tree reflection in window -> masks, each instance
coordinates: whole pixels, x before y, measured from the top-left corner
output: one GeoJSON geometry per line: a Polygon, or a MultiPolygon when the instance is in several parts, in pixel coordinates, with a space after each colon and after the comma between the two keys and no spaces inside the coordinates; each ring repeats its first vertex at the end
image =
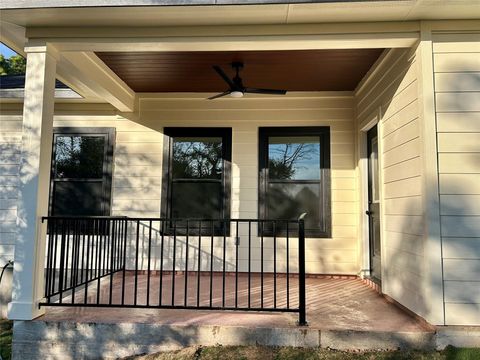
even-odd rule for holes
{"type": "MultiPolygon", "coordinates": [[[[279,128],[260,128],[260,185],[259,202],[260,217],[266,219],[286,219],[293,220],[298,218],[303,212],[308,214],[305,220],[306,235],[322,237],[329,235],[330,229],[329,160],[329,133],[328,128],[318,127],[287,127],[279,128]]],[[[264,228],[264,235],[273,235],[273,229],[268,222],[264,228]]],[[[282,233],[286,230],[284,225],[278,225],[276,231],[282,233]]]]}
{"type": "Polygon", "coordinates": [[[203,138],[194,138],[178,137],[174,139],[173,148],[173,179],[221,179],[223,169],[222,146],[222,139],[213,137],[203,138]]]}
{"type": "Polygon", "coordinates": [[[269,137],[268,141],[269,169],[269,178],[279,180],[318,180],[320,177],[320,147],[319,136],[315,137],[269,137]]]}
{"type": "Polygon", "coordinates": [[[82,136],[57,136],[55,146],[55,170],[54,174],[55,178],[75,178],[94,179],[102,178],[103,174],[103,166],[105,139],[104,137],[82,136]]]}

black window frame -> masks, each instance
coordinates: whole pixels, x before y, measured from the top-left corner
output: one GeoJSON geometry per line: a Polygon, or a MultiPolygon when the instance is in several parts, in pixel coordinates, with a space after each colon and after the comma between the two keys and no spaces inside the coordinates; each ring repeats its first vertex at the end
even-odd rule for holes
{"type": "MultiPolygon", "coordinates": [[[[268,208],[267,198],[269,181],[268,174],[269,163],[268,140],[269,137],[279,136],[283,137],[288,136],[319,136],[320,140],[320,169],[321,173],[320,180],[287,180],[286,182],[295,183],[321,183],[321,188],[320,219],[324,230],[320,229],[305,229],[305,236],[311,238],[331,238],[332,227],[331,222],[331,171],[330,150],[331,146],[330,141],[330,127],[320,126],[308,127],[259,127],[259,176],[258,209],[259,219],[276,220],[274,219],[268,219],[268,208]]],[[[285,229],[279,229],[273,234],[272,229],[265,228],[258,233],[264,236],[283,236],[287,235],[285,229]]],[[[272,181],[275,182],[284,182],[286,181],[272,181]]]]}
{"type": "MultiPolygon", "coordinates": [[[[71,179],[67,178],[60,180],[55,178],[56,138],[60,136],[76,136],[80,137],[85,136],[96,136],[103,135],[106,139],[104,150],[103,172],[102,181],[102,197],[101,201],[102,213],[100,216],[111,216],[111,211],[113,174],[114,152],[116,137],[116,129],[111,127],[56,127],[53,129],[52,144],[52,153],[50,178],[49,201],[49,216],[53,216],[54,196],[54,185],[56,181],[74,182],[75,181],[85,181],[85,179],[71,179]]],[[[69,215],[59,214],[61,215],[54,215],[60,217],[69,215]]]]}
{"type": "MultiPolygon", "coordinates": [[[[173,143],[172,139],[176,137],[222,137],[222,157],[223,167],[221,183],[222,185],[222,192],[221,196],[222,200],[222,218],[213,220],[225,220],[226,226],[225,228],[217,222],[214,226],[214,236],[229,236],[230,232],[230,225],[228,221],[231,215],[231,172],[232,150],[232,127],[164,127],[164,140],[162,170],[162,185],[161,208],[160,218],[174,220],[176,219],[171,217],[172,201],[172,189],[173,173],[172,164],[173,143]]],[[[210,223],[204,222],[202,229],[202,235],[208,236],[212,235],[210,223]]],[[[183,236],[186,232],[185,224],[180,224],[183,226],[176,226],[176,233],[183,236]]],[[[189,235],[198,235],[198,228],[194,226],[189,229],[189,235]]],[[[173,233],[173,221],[165,229],[166,233],[173,233]]]]}

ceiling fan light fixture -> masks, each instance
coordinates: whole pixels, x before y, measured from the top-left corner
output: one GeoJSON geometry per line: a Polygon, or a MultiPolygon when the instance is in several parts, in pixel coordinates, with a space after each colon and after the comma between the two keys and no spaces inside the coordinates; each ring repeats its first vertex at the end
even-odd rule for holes
{"type": "Polygon", "coordinates": [[[232,91],[230,94],[231,97],[236,98],[240,98],[244,96],[244,93],[241,91],[232,91]]]}

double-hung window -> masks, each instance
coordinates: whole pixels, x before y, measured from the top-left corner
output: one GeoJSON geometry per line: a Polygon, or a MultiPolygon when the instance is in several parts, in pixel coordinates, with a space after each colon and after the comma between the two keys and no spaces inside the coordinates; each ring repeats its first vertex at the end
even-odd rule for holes
{"type": "MultiPolygon", "coordinates": [[[[330,174],[330,150],[329,127],[270,127],[259,129],[259,214],[261,219],[271,219],[292,220],[296,219],[303,213],[307,213],[305,220],[305,234],[310,237],[331,237],[330,174]]],[[[272,234],[272,229],[265,227],[264,235],[272,234]]],[[[277,228],[276,234],[281,234],[286,230],[277,228]]]]}
{"type": "MultiPolygon", "coordinates": [[[[228,219],[230,215],[230,180],[231,146],[231,128],[165,128],[164,167],[162,197],[162,217],[170,219],[192,220],[197,219],[228,219]]],[[[202,233],[211,233],[212,223],[203,222],[202,233]]],[[[192,232],[198,231],[199,221],[188,221],[192,232]]],[[[219,233],[226,231],[221,222],[216,222],[214,232],[219,233]]]]}
{"type": "Polygon", "coordinates": [[[115,130],[111,128],[56,128],[54,129],[49,214],[55,216],[110,216],[111,201],[112,163],[115,130]]]}

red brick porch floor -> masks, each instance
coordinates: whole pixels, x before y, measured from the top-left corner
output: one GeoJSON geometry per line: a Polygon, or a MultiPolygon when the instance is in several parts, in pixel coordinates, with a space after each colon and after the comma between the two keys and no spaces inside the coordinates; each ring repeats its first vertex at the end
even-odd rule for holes
{"type": "MultiPolygon", "coordinates": [[[[309,329],[399,332],[428,332],[432,330],[417,320],[387,301],[380,295],[357,279],[307,278],[307,318],[309,329]]],[[[261,312],[154,309],[108,308],[65,307],[46,307],[46,314],[37,319],[43,321],[89,323],[95,322],[108,323],[136,323],[187,326],[205,326],[203,325],[277,328],[296,327],[298,313],[273,313],[261,312]]],[[[190,274],[188,281],[188,303],[192,305],[196,302],[197,285],[196,274],[190,274]]],[[[226,306],[234,303],[235,276],[226,276],[226,306]]],[[[138,277],[138,304],[144,304],[146,300],[147,276],[143,275],[138,277]]],[[[152,305],[158,304],[159,275],[151,276],[150,297],[152,305]]],[[[209,300],[209,276],[201,275],[201,304],[207,304],[209,300]]],[[[113,303],[119,303],[121,298],[121,273],[116,273],[113,284],[113,303]]],[[[176,304],[183,304],[184,275],[176,275],[176,304]]],[[[285,304],[286,284],[285,276],[277,278],[278,304],[285,304]]],[[[222,275],[214,276],[214,304],[221,304],[222,275]]],[[[252,305],[259,305],[260,281],[258,276],[254,276],[252,282],[252,305]]],[[[266,299],[265,306],[272,302],[273,279],[265,279],[264,295],[266,299]]],[[[133,287],[134,277],[128,273],[127,279],[126,303],[133,303],[133,287]]],[[[292,277],[290,281],[291,301],[292,306],[297,306],[296,287],[298,279],[292,277]]],[[[101,302],[107,302],[110,285],[107,277],[101,284],[101,302]]],[[[247,291],[240,291],[238,300],[239,304],[247,305],[247,291]]],[[[171,275],[164,275],[163,289],[171,289],[171,275]]],[[[239,289],[244,289],[248,279],[245,274],[239,277],[239,289]]],[[[96,289],[93,285],[89,290],[89,302],[93,302],[96,297],[96,289]]],[[[171,294],[166,290],[162,301],[167,304],[171,303],[171,294]]],[[[77,294],[76,298],[80,300],[82,294],[77,294]]]]}

